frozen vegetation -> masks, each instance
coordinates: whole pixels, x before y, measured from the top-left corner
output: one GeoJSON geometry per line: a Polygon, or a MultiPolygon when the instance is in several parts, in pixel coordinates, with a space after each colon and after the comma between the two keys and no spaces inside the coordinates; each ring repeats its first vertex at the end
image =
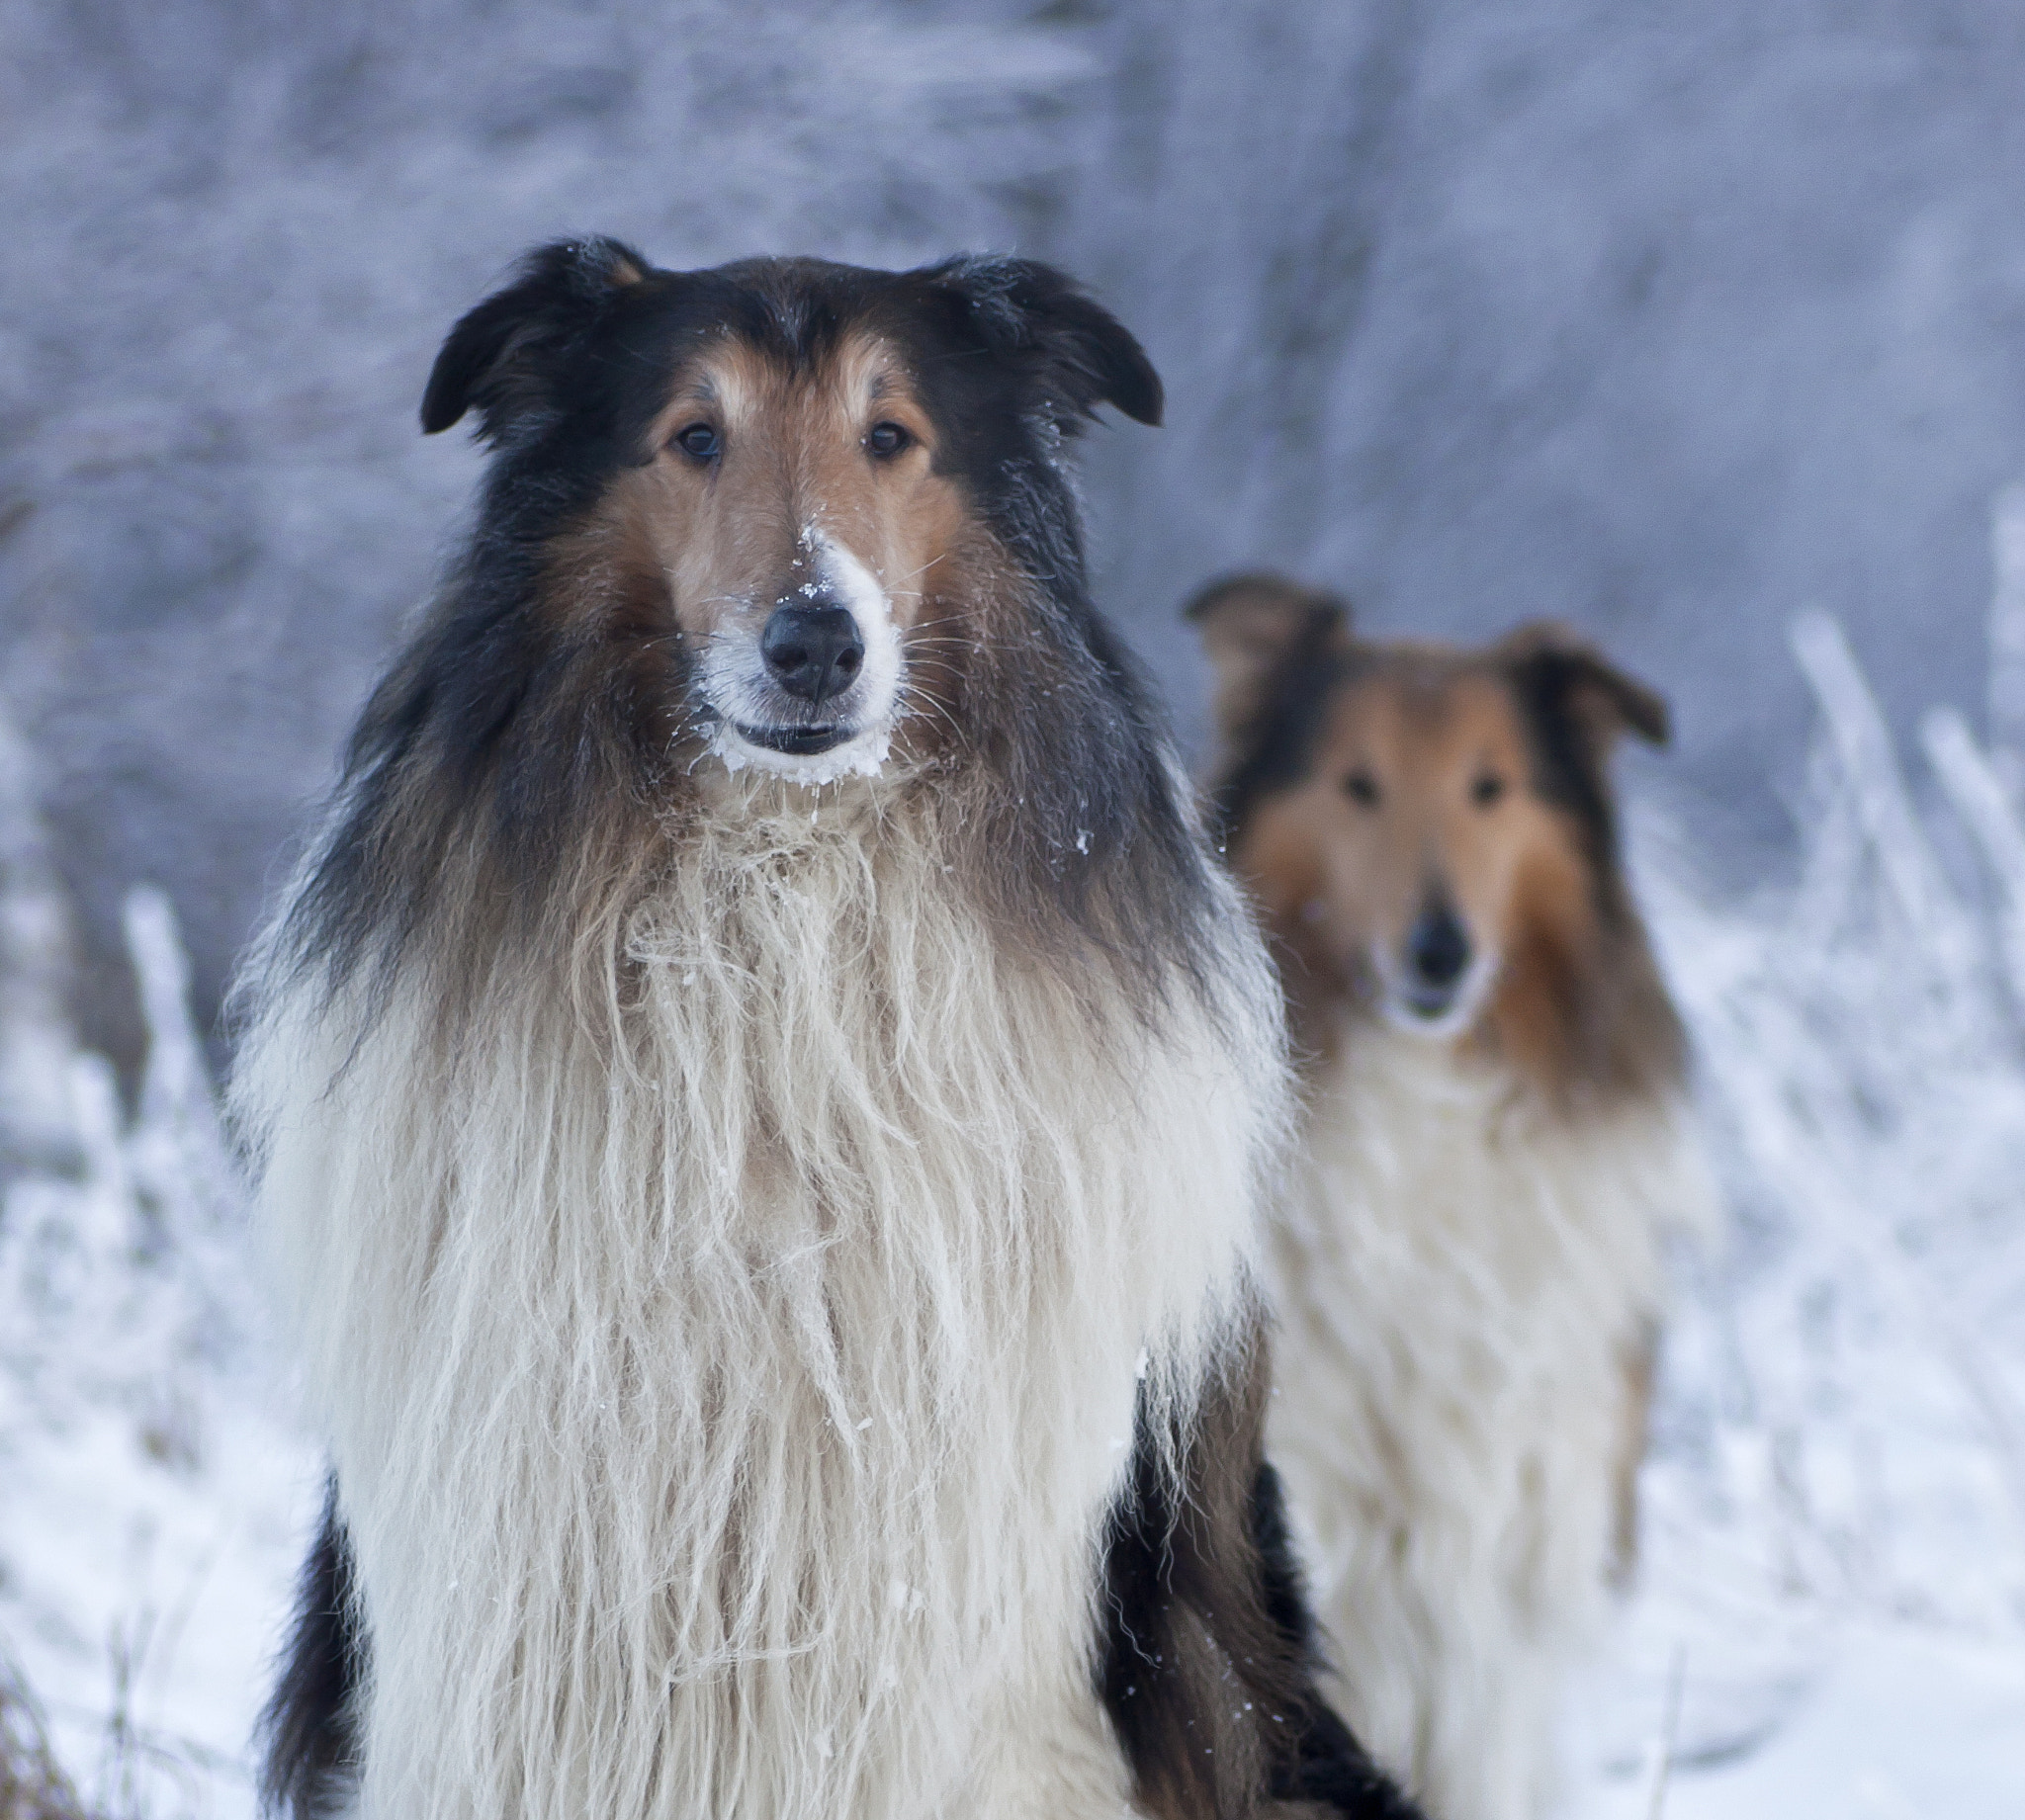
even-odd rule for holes
{"type": "MultiPolygon", "coordinates": [[[[0,1217],[0,1724],[12,1719],[15,1750],[39,1734],[95,1813],[162,1817],[247,1811],[246,1733],[316,1476],[316,1460],[293,1427],[278,1388],[279,1353],[262,1331],[238,1184],[220,1137],[209,1072],[187,1009],[187,966],[168,900],[146,887],[130,895],[124,919],[150,1039],[136,1105],[124,1106],[111,1065],[69,1043],[60,1022],[24,1016],[19,991],[1,1036],[9,1062],[44,1071],[40,1124],[19,1134],[0,1217]]],[[[33,805],[16,795],[0,806],[7,869],[0,893],[0,930],[41,930],[33,805]]]]}
{"type": "Polygon", "coordinates": [[[1189,717],[1200,690],[1173,605],[1211,570],[1266,561],[1347,588],[1373,625],[1477,636],[1539,611],[1574,617],[1676,698],[1693,795],[1641,807],[1637,868],[1700,1047],[1702,1092],[1731,1219],[1721,1252],[1682,1257],[1637,1596],[1570,1725],[1571,1808],[1586,1820],[2017,1820],[2025,1780],[2025,498],[2000,497],[1991,563],[1975,525],[2025,447],[2025,146],[2015,98],[2025,20],[2011,0],[1904,0],[1858,9],[1610,8],[1591,0],[1291,0],[1269,9],[1208,0],[399,0],[363,12],[287,0],[0,0],[0,202],[13,228],[0,341],[0,1735],[26,1764],[44,1738],[82,1798],[118,1820],[247,1813],[246,1738],[321,1470],[295,1418],[214,1114],[207,1045],[222,980],[284,842],[471,486],[473,451],[412,428],[434,339],[526,243],[565,231],[614,230],[673,265],[789,249],[897,264],[979,243],[1045,253],[1094,278],[1146,339],[1171,384],[1170,428],[1097,438],[1089,483],[1105,594],[1189,717]],[[1992,566],[1986,701],[1975,717],[1915,710],[1973,687],[1992,566]],[[1796,778],[1788,846],[1763,808],[1796,778]]]}
{"type": "Polygon", "coordinates": [[[2025,1796],[2025,826],[2001,778],[2018,754],[1981,748],[1953,709],[1927,716],[1916,795],[1836,622],[1816,614],[1796,623],[1792,644],[1820,715],[1800,819],[1799,876],[1724,903],[1698,889],[1693,859],[1653,817],[1638,831],[1644,894],[1698,1047],[1703,1112],[1724,1185],[1730,1232],[1719,1256],[1685,1259],[1652,1458],[1644,1472],[1645,1553],[1640,1590],[1572,1725],[1578,1748],[1601,1774],[1584,1815],[1644,1820],[1662,1756],[1673,1763],[1665,1811],[1680,1820],[1775,1814],[1857,1820],[2016,1815],[2025,1796]]]}
{"type": "MultiPolygon", "coordinates": [[[[1930,717],[1915,790],[1834,622],[1814,616],[1796,625],[1793,647],[1820,707],[1796,875],[1740,899],[1714,899],[1659,815],[1640,818],[1640,874],[1699,1045],[1703,1101],[1731,1218],[1720,1254],[1686,1257],[1646,1500],[1643,1583],[1571,1721],[1572,1802],[1590,1820],[1947,1815],[2014,1817],[2025,1780],[2025,829],[2002,776],[2016,754],[1983,748],[1951,710],[1930,717]]],[[[107,1813],[167,1819],[247,1811],[246,1738],[317,1483],[315,1452],[291,1425],[281,1351],[262,1328],[239,1196],[220,1142],[170,905],[150,889],[131,896],[124,920],[150,1031],[145,1077],[130,1111],[103,1060],[75,1049],[32,978],[62,946],[50,922],[29,771],[17,747],[0,816],[10,975],[4,1055],[44,1083],[0,1219],[0,1640],[39,1701],[58,1757],[86,1797],[107,1813]]]]}

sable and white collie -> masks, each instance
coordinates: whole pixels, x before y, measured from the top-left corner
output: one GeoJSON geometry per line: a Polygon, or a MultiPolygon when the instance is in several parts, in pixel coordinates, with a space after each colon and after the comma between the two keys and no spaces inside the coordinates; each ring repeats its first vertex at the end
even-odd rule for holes
{"type": "Polygon", "coordinates": [[[1309,1624],[1261,1445],[1266,1390],[1252,1232],[1289,1113],[1271,963],[1191,829],[1187,790],[1130,665],[1090,604],[1063,445],[1101,401],[1156,422],[1161,386],[1133,337],[1057,273],[1029,262],[969,258],[901,275],[792,259],[673,273],[607,239],[546,247],[449,334],[421,405],[431,433],[475,411],[492,456],[471,541],[362,717],[329,819],[251,969],[252,1018],[233,1093],[334,1479],[269,1723],[269,1805],[389,1820],[1000,1820],[1409,1812],[1317,1695],[1309,1624]]]}
{"type": "Polygon", "coordinates": [[[1622,873],[1608,759],[1621,733],[1665,740],[1666,704],[1561,627],[1534,624],[1481,650],[1357,640],[1343,605],[1269,576],[1211,587],[1190,606],[1214,665],[1222,751],[1214,798],[1229,860],[1254,894],[1279,955],[1295,1043],[1309,1071],[1299,1160],[1272,1247],[1281,1325],[1269,1443],[1313,1545],[1318,1611],[1342,1658],[1347,1714],[1368,1748],[1441,1820],[1520,1820],[1551,1799],[1556,1691],[1633,1557],[1635,1490],[1662,1291],[1658,1239],[1666,1227],[1705,1228],[1712,1200],[1686,1112],[1684,1040],[1622,873]]]}

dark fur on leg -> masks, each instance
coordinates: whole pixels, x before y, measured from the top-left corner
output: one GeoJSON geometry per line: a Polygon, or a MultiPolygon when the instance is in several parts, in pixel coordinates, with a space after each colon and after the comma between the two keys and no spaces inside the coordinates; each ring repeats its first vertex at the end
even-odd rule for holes
{"type": "Polygon", "coordinates": [[[1271,1464],[1262,1461],[1253,1488],[1252,1528],[1269,1615],[1305,1674],[1309,1703],[1299,1733],[1298,1754],[1288,1773],[1276,1776],[1272,1791],[1277,1798],[1307,1800],[1335,1813],[1379,1817],[1411,1816],[1414,1811],[1354,1737],[1347,1724],[1321,1696],[1314,1684],[1326,1667],[1317,1627],[1287,1525],[1279,1478],[1271,1464]]]}
{"type": "Polygon", "coordinates": [[[1131,1485],[1112,1519],[1104,1573],[1108,1619],[1100,1668],[1101,1695],[1133,1770],[1136,1799],[1156,1820],[1244,1820],[1279,1809],[1354,1816],[1356,1820],[1416,1820],[1416,1810],[1370,1760],[1321,1694],[1315,1627],[1287,1533],[1277,1475],[1262,1457],[1265,1403],[1270,1375],[1262,1321],[1225,1376],[1204,1395],[1193,1432],[1179,1437],[1185,1492],[1179,1509],[1144,1413],[1137,1425],[1131,1485]]]}
{"type": "Polygon", "coordinates": [[[338,1510],[335,1476],[328,1481],[319,1530],[300,1577],[293,1627],[280,1677],[259,1725],[265,1753],[259,1787],[262,1812],[294,1820],[323,1820],[340,1806],[355,1777],[357,1738],[354,1700],[367,1672],[366,1640],[356,1605],[351,1550],[338,1510]]]}

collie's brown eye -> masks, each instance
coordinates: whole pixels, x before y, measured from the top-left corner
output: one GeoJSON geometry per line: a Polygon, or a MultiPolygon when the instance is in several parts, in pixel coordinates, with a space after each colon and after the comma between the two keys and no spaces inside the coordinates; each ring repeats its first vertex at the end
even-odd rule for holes
{"type": "Polygon", "coordinates": [[[1365,808],[1373,808],[1378,804],[1380,795],[1379,787],[1374,777],[1368,771],[1359,770],[1351,773],[1344,779],[1343,788],[1353,801],[1365,808]]]}
{"type": "Polygon", "coordinates": [[[695,422],[680,430],[671,440],[671,445],[692,460],[702,463],[716,460],[722,453],[721,439],[716,428],[705,422],[695,422]]]}
{"type": "Polygon", "coordinates": [[[889,420],[875,424],[865,436],[865,446],[870,454],[879,459],[890,459],[903,451],[913,443],[914,438],[905,427],[889,420]]]}
{"type": "Polygon", "coordinates": [[[1481,808],[1487,808],[1497,803],[1505,793],[1506,785],[1502,778],[1494,774],[1484,774],[1477,777],[1471,785],[1470,796],[1472,803],[1481,808]]]}

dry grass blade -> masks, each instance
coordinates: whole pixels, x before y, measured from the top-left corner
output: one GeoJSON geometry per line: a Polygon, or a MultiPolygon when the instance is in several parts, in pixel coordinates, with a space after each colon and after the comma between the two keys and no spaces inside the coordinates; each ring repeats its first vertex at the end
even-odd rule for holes
{"type": "Polygon", "coordinates": [[[40,1710],[13,1665],[0,1657],[0,1820],[96,1820],[55,1760],[40,1710]]]}

